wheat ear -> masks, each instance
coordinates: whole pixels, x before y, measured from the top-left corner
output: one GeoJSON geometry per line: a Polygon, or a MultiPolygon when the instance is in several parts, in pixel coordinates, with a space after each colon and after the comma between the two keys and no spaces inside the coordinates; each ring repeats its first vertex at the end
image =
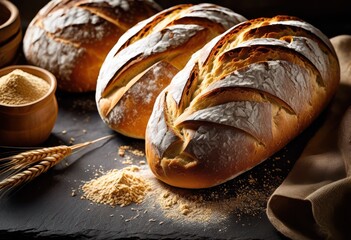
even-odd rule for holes
{"type": "Polygon", "coordinates": [[[8,178],[7,178],[0,182],[0,190],[6,188],[11,188],[17,186],[21,184],[29,181],[40,175],[40,174],[45,172],[58,163],[65,157],[71,154],[71,151],[66,151],[65,155],[61,153],[56,153],[50,156],[48,156],[44,158],[37,164],[27,169],[8,178]]]}
{"type": "Polygon", "coordinates": [[[59,153],[64,154],[69,151],[71,151],[71,147],[69,147],[64,145],[62,146],[58,146],[39,149],[29,151],[25,152],[9,157],[0,159],[0,163],[5,161],[7,162],[1,165],[4,169],[3,168],[2,173],[4,173],[11,170],[19,170],[29,166],[49,156],[51,156],[59,153]]]}
{"type": "Polygon", "coordinates": [[[109,135],[95,140],[82,143],[76,144],[72,146],[65,146],[65,145],[34,150],[29,151],[9,157],[5,159],[0,159],[1,160],[10,160],[5,164],[8,168],[4,171],[0,171],[0,175],[10,170],[17,172],[0,181],[0,191],[6,189],[14,187],[31,180],[50,169],[57,164],[66,157],[70,155],[73,151],[84,147],[102,140],[113,136],[109,135]]]}

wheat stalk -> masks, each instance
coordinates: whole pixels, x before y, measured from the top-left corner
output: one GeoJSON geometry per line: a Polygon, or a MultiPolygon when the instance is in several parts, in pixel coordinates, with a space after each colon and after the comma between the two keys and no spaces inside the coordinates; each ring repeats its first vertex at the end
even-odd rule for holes
{"type": "Polygon", "coordinates": [[[0,159],[0,161],[5,162],[1,165],[3,169],[1,173],[4,173],[13,170],[18,170],[22,169],[47,157],[59,153],[64,154],[67,152],[72,152],[71,147],[63,145],[62,146],[58,146],[52,147],[33,150],[25,152],[9,157],[0,159]]]}
{"type": "Polygon", "coordinates": [[[28,169],[7,178],[0,182],[0,189],[11,188],[17,186],[21,184],[29,181],[40,175],[40,174],[45,172],[58,163],[65,157],[69,155],[70,155],[71,151],[67,151],[66,154],[56,153],[51,156],[48,156],[44,158],[37,164],[33,166],[28,168],[28,169]]]}
{"type": "Polygon", "coordinates": [[[28,151],[6,158],[0,159],[0,166],[4,166],[4,170],[0,171],[0,175],[10,171],[12,171],[15,173],[8,176],[0,182],[0,190],[12,188],[32,180],[36,177],[45,172],[60,162],[66,157],[72,154],[76,150],[110,137],[113,135],[109,135],[95,140],[77,144],[70,146],[65,145],[45,148],[28,151]],[[1,161],[5,161],[5,164],[1,165],[1,161]]]}

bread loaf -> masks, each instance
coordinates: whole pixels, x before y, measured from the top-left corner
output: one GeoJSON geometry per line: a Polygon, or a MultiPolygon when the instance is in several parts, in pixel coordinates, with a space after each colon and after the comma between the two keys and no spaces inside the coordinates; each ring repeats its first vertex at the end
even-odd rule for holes
{"type": "Polygon", "coordinates": [[[247,19],[230,10],[213,4],[200,4],[196,5],[186,4],[181,4],[165,10],[138,24],[124,34],[110,51],[101,68],[97,82],[96,101],[101,118],[111,128],[120,133],[130,137],[143,139],[145,135],[145,130],[155,99],[162,89],[167,86],[172,78],[186,63],[194,52],[202,47],[213,38],[238,23],[247,19]]]}
{"type": "Polygon", "coordinates": [[[340,76],[339,64],[334,50],[328,38],[316,28],[297,18],[286,16],[277,16],[273,18],[260,18],[247,21],[230,29],[210,42],[193,56],[184,69],[179,72],[157,98],[153,111],[147,126],[145,143],[148,164],[157,178],[171,185],[186,188],[205,188],[221,184],[254,167],[283,147],[306,128],[326,106],[337,89],[340,76]]]}
{"type": "Polygon", "coordinates": [[[80,92],[95,91],[98,74],[102,63],[110,50],[124,32],[140,21],[145,19],[162,10],[158,5],[151,0],[53,0],[40,10],[30,23],[26,31],[23,41],[23,48],[25,57],[30,64],[36,65],[44,68],[50,71],[57,77],[59,89],[71,92],[80,92]]]}

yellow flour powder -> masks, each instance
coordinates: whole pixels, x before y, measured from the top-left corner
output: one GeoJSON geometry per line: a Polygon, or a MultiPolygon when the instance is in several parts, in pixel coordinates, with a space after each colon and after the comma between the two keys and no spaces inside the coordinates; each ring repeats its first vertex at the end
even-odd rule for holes
{"type": "Polygon", "coordinates": [[[37,100],[45,95],[48,91],[50,87],[49,83],[42,79],[38,77],[23,71],[19,69],[16,69],[8,74],[0,77],[0,104],[13,105],[17,105],[26,104],[37,100]]]}
{"type": "Polygon", "coordinates": [[[107,204],[113,206],[119,205],[122,207],[131,204],[132,202],[137,203],[141,203],[143,200],[146,194],[150,189],[149,185],[146,181],[136,174],[140,169],[136,166],[131,166],[119,170],[115,169],[110,171],[98,178],[92,180],[86,183],[82,186],[83,194],[82,198],[90,200],[97,203],[107,204]]]}

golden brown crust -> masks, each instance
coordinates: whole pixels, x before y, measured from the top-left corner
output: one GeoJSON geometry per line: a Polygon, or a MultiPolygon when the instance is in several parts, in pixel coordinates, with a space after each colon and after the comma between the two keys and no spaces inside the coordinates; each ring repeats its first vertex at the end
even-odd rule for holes
{"type": "Polygon", "coordinates": [[[173,186],[188,188],[205,188],[220,184],[254,167],[280,149],[305,129],[327,105],[337,89],[340,78],[339,63],[331,43],[318,29],[299,19],[286,16],[279,16],[272,18],[262,18],[250,20],[234,27],[210,42],[194,55],[185,67],[173,79],[169,86],[161,92],[157,99],[146,129],[146,156],[151,169],[159,179],[173,186]]]}
{"type": "Polygon", "coordinates": [[[101,66],[107,54],[123,33],[140,21],[145,19],[160,11],[160,7],[152,1],[136,0],[119,1],[119,2],[108,0],[77,0],[73,1],[67,0],[55,0],[50,2],[44,7],[40,11],[31,22],[28,27],[23,40],[24,46],[23,50],[26,58],[29,63],[42,67],[52,72],[58,78],[58,88],[65,91],[74,92],[81,92],[94,91],[96,87],[97,77],[101,66]]]}
{"type": "Polygon", "coordinates": [[[114,129],[120,129],[120,133],[130,137],[138,138],[145,134],[146,126],[156,98],[162,89],[164,89],[170,82],[171,76],[175,75],[179,70],[166,62],[158,62],[142,73],[129,82],[127,86],[119,89],[120,92],[112,98],[104,98],[102,102],[106,101],[109,99],[116,101],[108,104],[100,105],[101,111],[103,113],[111,119],[109,125],[114,129]],[[110,106],[114,106],[112,110],[110,110],[110,106]]]}
{"type": "Polygon", "coordinates": [[[176,73],[183,68],[193,53],[202,47],[214,37],[222,33],[230,27],[247,19],[230,10],[213,4],[200,4],[196,5],[186,4],[181,4],[165,10],[139,23],[124,34],[108,54],[100,70],[96,92],[96,100],[100,115],[110,128],[127,136],[141,139],[145,138],[145,130],[155,98],[150,101],[137,103],[132,99],[141,96],[147,96],[152,93],[157,94],[166,87],[176,73]],[[132,83],[142,82],[146,86],[148,81],[153,82],[154,89],[151,93],[146,89],[142,92],[128,90],[132,83]],[[150,74],[154,66],[159,66],[157,71],[161,76],[150,74]]]}

